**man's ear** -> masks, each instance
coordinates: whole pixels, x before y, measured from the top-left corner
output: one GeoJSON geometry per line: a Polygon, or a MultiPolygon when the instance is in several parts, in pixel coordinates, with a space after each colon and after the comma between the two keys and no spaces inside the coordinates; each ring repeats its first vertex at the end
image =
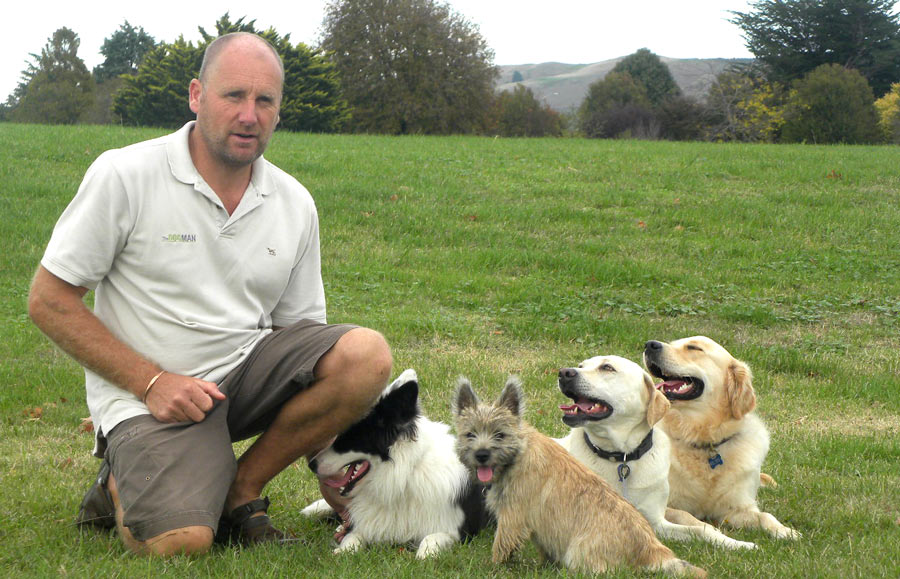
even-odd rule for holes
{"type": "Polygon", "coordinates": [[[196,78],[191,81],[189,88],[189,104],[190,110],[196,114],[198,112],[200,101],[202,94],[202,83],[196,78]]]}

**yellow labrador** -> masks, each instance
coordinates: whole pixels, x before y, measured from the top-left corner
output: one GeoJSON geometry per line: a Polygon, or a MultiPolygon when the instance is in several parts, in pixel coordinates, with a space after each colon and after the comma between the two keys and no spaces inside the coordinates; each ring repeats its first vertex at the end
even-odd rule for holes
{"type": "MultiPolygon", "coordinates": [[[[647,341],[643,355],[644,365],[652,375],[663,381],[657,387],[671,403],[671,408],[660,424],[671,440],[671,454],[669,506],[716,524],[726,523],[737,528],[761,528],[778,538],[798,539],[801,534],[781,523],[772,515],[758,510],[757,493],[762,480],[771,485],[771,478],[761,472],[761,467],[769,448],[769,434],[761,419],[754,412],[756,400],[749,367],[729,354],[724,347],[703,335],[670,342],[647,341]]],[[[680,523],[684,518],[671,508],[666,517],[680,523]]]]}
{"type": "Polygon", "coordinates": [[[676,540],[703,539],[726,548],[755,548],[754,543],[733,540],[713,527],[684,513],[681,525],[665,519],[669,490],[670,443],[666,434],[654,426],[668,411],[670,404],[662,393],[655,389],[652,378],[635,362],[616,356],[597,356],[584,361],[576,368],[560,369],[558,385],[562,393],[572,400],[572,404],[561,405],[563,422],[572,428],[567,437],[556,440],[580,461],[604,479],[643,514],[660,538],[676,540]]]}

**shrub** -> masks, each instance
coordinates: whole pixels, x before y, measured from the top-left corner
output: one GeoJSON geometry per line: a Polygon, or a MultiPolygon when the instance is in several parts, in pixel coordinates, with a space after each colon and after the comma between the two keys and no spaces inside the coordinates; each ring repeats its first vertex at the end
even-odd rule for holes
{"type": "Polygon", "coordinates": [[[789,142],[835,143],[868,143],[879,142],[881,135],[872,90],[865,78],[857,71],[835,64],[824,64],[794,83],[785,108],[785,122],[782,133],[782,140],[789,142]]]}

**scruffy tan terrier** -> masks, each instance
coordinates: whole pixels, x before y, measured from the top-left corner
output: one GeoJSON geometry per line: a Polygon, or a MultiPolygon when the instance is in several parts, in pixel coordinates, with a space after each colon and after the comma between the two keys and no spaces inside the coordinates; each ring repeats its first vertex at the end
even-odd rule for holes
{"type": "Polygon", "coordinates": [[[675,557],[671,550],[658,541],[646,519],[603,480],[574,458],[561,446],[526,423],[522,418],[524,407],[522,386],[517,378],[511,376],[494,406],[481,404],[467,378],[459,379],[454,401],[457,435],[457,452],[461,460],[485,487],[487,505],[498,521],[491,555],[494,563],[503,563],[530,538],[543,558],[559,562],[574,571],[603,572],[622,565],[674,574],[706,577],[705,571],[675,557]]]}

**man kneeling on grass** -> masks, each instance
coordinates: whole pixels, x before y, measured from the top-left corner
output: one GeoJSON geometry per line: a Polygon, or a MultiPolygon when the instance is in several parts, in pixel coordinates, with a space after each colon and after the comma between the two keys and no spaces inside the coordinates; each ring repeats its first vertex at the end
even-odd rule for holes
{"type": "Polygon", "coordinates": [[[197,117],[174,134],[102,154],[87,172],[80,189],[57,223],[32,285],[28,310],[37,327],[85,367],[87,400],[96,429],[95,455],[104,458],[99,475],[83,500],[78,524],[116,527],[127,547],[135,552],[164,555],[207,551],[215,540],[246,545],[265,541],[288,542],[291,536],[273,527],[266,513],[270,502],[261,496],[265,485],[296,459],[313,454],[365,413],[387,383],[391,366],[391,352],[380,333],[353,325],[326,325],[316,208],[309,194],[297,181],[261,157],[278,121],[284,75],[282,62],[274,48],[256,34],[236,33],[218,38],[208,46],[198,78],[189,83],[189,106],[197,117]],[[231,442],[261,435],[237,461],[231,442]],[[96,292],[93,313],[82,300],[88,290],[96,292]]]}

